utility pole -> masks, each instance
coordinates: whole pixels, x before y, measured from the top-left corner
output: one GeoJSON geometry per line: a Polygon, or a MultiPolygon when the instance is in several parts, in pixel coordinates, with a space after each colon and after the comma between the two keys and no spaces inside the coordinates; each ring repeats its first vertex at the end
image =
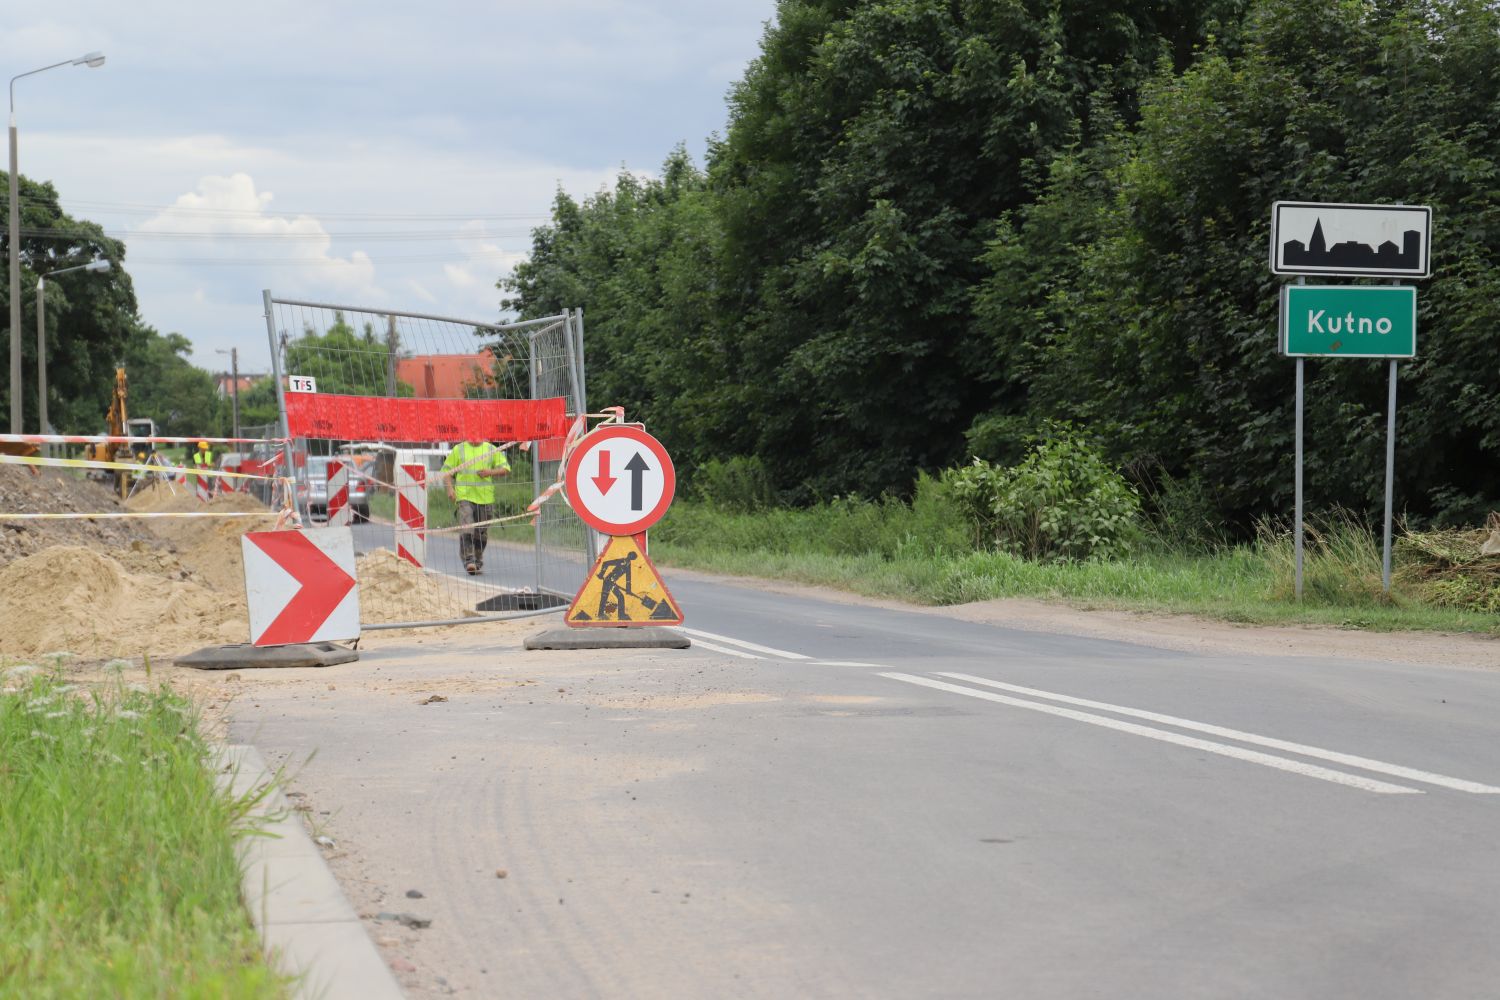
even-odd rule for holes
{"type": "Polygon", "coordinates": [[[233,437],[237,438],[241,436],[240,430],[239,387],[239,381],[237,359],[237,348],[231,348],[232,394],[233,428],[233,437]]]}

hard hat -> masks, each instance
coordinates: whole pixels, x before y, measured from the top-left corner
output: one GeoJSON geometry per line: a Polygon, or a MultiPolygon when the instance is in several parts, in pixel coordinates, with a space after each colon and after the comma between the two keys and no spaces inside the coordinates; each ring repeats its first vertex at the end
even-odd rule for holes
{"type": "Polygon", "coordinates": [[[200,440],[198,443],[198,448],[206,450],[209,448],[208,442],[200,440]]]}

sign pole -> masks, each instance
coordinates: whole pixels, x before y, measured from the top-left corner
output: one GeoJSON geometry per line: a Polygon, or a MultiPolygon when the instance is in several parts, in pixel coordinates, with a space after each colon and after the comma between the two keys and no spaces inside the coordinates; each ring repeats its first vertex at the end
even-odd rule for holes
{"type": "MultiPolygon", "coordinates": [[[[1295,408],[1295,530],[1294,541],[1295,563],[1295,597],[1300,603],[1303,594],[1304,537],[1303,518],[1303,434],[1304,412],[1304,358],[1299,356],[1296,361],[1295,408]]],[[[1304,284],[1304,278],[1298,277],[1297,284],[1304,284]]]]}
{"type": "Polygon", "coordinates": [[[1393,357],[1389,363],[1388,408],[1383,548],[1383,591],[1389,595],[1391,588],[1392,556],[1392,524],[1393,490],[1396,426],[1397,370],[1398,363],[1393,357]]]}
{"type": "Polygon", "coordinates": [[[1295,556],[1295,596],[1298,601],[1302,600],[1303,590],[1304,536],[1303,519],[1303,459],[1304,359],[1299,356],[1296,360],[1295,421],[1295,532],[1294,538],[1295,556]]]}

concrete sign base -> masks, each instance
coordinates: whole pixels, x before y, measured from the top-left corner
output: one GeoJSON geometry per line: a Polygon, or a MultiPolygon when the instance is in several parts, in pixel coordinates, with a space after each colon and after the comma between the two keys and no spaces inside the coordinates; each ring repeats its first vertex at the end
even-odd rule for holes
{"type": "Polygon", "coordinates": [[[686,635],[671,629],[658,627],[636,628],[553,629],[541,632],[527,638],[524,645],[527,650],[564,650],[654,648],[681,649],[690,648],[691,642],[686,635]]]}
{"type": "Polygon", "coordinates": [[[207,647],[174,659],[175,664],[198,669],[213,670],[264,668],[324,667],[358,660],[359,652],[331,643],[313,643],[260,647],[244,644],[207,647]]]}

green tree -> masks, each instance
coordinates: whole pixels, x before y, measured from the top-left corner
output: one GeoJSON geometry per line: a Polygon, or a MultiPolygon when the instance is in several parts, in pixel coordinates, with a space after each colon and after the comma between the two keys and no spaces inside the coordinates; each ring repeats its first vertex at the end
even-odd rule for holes
{"type": "Polygon", "coordinates": [[[554,315],[566,308],[583,307],[587,321],[587,374],[591,406],[624,405],[629,416],[646,419],[687,468],[725,448],[742,432],[743,418],[738,408],[743,388],[737,378],[745,348],[743,331],[717,314],[716,277],[719,236],[705,179],[680,146],[664,163],[659,178],[647,179],[622,171],[612,189],[601,191],[580,203],[559,191],[550,224],[535,231],[532,255],[499,285],[511,296],[504,303],[526,317],[554,315]]]}
{"type": "Polygon", "coordinates": [[[710,171],[725,236],[722,315],[734,318],[749,346],[740,372],[746,428],[735,450],[772,456],[784,480],[804,481],[817,491],[905,489],[915,468],[945,465],[961,455],[963,429],[1008,389],[1005,359],[992,355],[974,321],[973,291],[987,273],[979,259],[995,218],[1028,202],[1047,162],[1074,145],[1094,142],[1101,128],[1092,112],[1103,108],[1102,128],[1134,118],[1138,88],[1158,64],[1182,69],[1222,19],[1233,25],[1241,5],[1235,2],[1071,3],[977,0],[782,0],[758,58],[731,95],[729,133],[713,154],[710,171]]]}
{"type": "MultiPolygon", "coordinates": [[[[1144,92],[1142,120],[1132,135],[1117,137],[1109,153],[1080,157],[1053,172],[1043,198],[1000,229],[986,257],[994,273],[977,297],[987,336],[1026,390],[991,420],[1067,417],[1086,423],[1117,460],[1159,461],[1174,475],[1196,475],[1209,484],[1222,510],[1245,524],[1253,514],[1288,510],[1292,486],[1293,364],[1275,355],[1277,285],[1266,263],[1270,206],[1274,200],[1431,204],[1435,213],[1435,277],[1419,292],[1420,357],[1402,367],[1400,495],[1414,514],[1467,520],[1482,512],[1500,489],[1493,456],[1500,441],[1500,372],[1487,363],[1500,314],[1500,200],[1495,183],[1500,141],[1491,119],[1500,93],[1500,14],[1481,2],[1324,5],[1313,0],[1260,0],[1250,12],[1237,50],[1214,52],[1181,74],[1163,70],[1144,92]],[[1061,282],[1017,288],[1013,264],[1029,258],[1048,260],[1061,282]]],[[[1378,510],[1383,484],[1385,367],[1377,362],[1344,360],[1308,363],[1308,486],[1314,503],[1378,510]]]]}
{"type": "MultiPolygon", "coordinates": [[[[105,236],[100,225],[74,219],[61,210],[58,193],[51,183],[39,183],[22,176],[20,190],[23,388],[23,427],[27,432],[37,429],[35,337],[38,275],[107,258],[113,266],[108,272],[73,272],[45,283],[49,419],[60,432],[98,433],[110,397],[114,371],[137,324],[136,302],[130,277],[123,268],[125,245],[105,236]]],[[[3,342],[9,343],[9,282],[0,281],[0,319],[6,323],[3,342]]],[[[0,383],[0,412],[9,412],[9,377],[0,383]]],[[[10,249],[8,234],[0,233],[0,254],[8,264],[10,249]]],[[[9,176],[0,172],[0,186],[8,188],[9,176]]]]}
{"type": "Polygon", "coordinates": [[[149,417],[155,420],[162,434],[172,436],[215,435],[223,427],[226,405],[218,398],[215,376],[191,363],[192,346],[188,338],[178,333],[161,334],[149,326],[139,325],[128,341],[125,352],[125,364],[129,381],[129,413],[131,417],[149,417]]]}

